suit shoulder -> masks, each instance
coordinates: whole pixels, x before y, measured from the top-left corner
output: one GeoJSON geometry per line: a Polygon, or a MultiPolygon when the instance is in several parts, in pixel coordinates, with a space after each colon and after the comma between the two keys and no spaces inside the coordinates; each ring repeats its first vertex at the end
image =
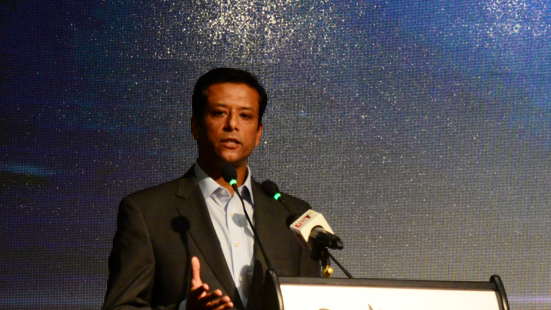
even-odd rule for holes
{"type": "Polygon", "coordinates": [[[173,197],[177,195],[182,194],[182,190],[185,194],[187,191],[192,189],[198,184],[195,178],[193,171],[193,165],[182,177],[175,179],[153,186],[134,192],[126,196],[123,200],[127,200],[128,199],[136,201],[140,201],[145,199],[163,197],[173,197]]]}
{"type": "Polygon", "coordinates": [[[128,195],[127,197],[135,199],[138,198],[146,196],[154,195],[158,193],[163,193],[168,191],[172,191],[175,192],[181,179],[182,178],[178,178],[178,179],[171,180],[163,183],[146,188],[136,191],[128,195]]]}
{"type": "Polygon", "coordinates": [[[125,197],[122,201],[128,200],[133,201],[137,203],[159,202],[168,199],[173,199],[180,194],[182,190],[188,189],[192,189],[197,183],[190,179],[183,178],[179,178],[164,183],[140,190],[130,194],[125,197]]]}
{"type": "Polygon", "coordinates": [[[282,193],[282,197],[286,203],[289,207],[289,208],[294,209],[295,212],[300,213],[304,212],[309,209],[311,209],[311,208],[310,204],[303,200],[297,197],[288,194],[282,193]]]}

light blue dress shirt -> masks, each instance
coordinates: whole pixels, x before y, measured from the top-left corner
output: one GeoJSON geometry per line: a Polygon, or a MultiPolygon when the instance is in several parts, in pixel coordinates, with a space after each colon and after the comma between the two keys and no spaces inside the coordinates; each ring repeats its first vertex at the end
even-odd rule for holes
{"type": "MultiPolygon", "coordinates": [[[[242,203],[237,195],[231,196],[229,191],[221,186],[204,172],[197,163],[194,166],[194,171],[207,206],[210,217],[221,246],[224,256],[241,299],[246,308],[248,301],[249,286],[251,282],[253,270],[254,238],[253,234],[243,211],[242,203]]],[[[252,192],[250,168],[248,170],[247,176],[243,185],[237,189],[243,198],[246,210],[252,222],[253,220],[253,206],[254,202],[252,192]]],[[[179,310],[185,309],[186,301],[180,304],[179,310]]]]}

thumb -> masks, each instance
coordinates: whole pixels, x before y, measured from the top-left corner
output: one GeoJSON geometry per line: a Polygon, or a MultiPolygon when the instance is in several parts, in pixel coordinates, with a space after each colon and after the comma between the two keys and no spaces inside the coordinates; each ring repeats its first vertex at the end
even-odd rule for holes
{"type": "Polygon", "coordinates": [[[191,279],[191,289],[196,289],[201,286],[203,285],[203,283],[200,276],[200,263],[198,258],[194,256],[191,261],[192,278],[191,279]]]}

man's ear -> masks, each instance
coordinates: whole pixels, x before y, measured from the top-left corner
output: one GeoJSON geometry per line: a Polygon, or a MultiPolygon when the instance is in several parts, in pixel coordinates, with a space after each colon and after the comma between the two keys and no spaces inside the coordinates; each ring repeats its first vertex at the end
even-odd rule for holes
{"type": "Polygon", "coordinates": [[[191,119],[191,126],[190,126],[192,134],[195,140],[197,140],[199,139],[200,127],[202,126],[201,121],[202,120],[198,119],[194,114],[191,119]]]}
{"type": "Polygon", "coordinates": [[[260,144],[261,138],[263,131],[263,124],[261,123],[258,128],[256,136],[255,147],[256,147],[260,144]]]}

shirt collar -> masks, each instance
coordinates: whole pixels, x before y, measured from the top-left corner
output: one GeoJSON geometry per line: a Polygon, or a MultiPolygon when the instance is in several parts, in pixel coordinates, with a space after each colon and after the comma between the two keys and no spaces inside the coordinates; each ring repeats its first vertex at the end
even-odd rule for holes
{"type": "MultiPolygon", "coordinates": [[[[220,188],[226,190],[215,181],[202,170],[198,163],[195,163],[194,168],[194,172],[205,200],[210,197],[214,192],[220,188]]],[[[252,185],[250,168],[247,165],[247,176],[243,184],[239,189],[242,196],[244,200],[246,200],[253,205],[254,201],[252,193],[252,185]]]]}

